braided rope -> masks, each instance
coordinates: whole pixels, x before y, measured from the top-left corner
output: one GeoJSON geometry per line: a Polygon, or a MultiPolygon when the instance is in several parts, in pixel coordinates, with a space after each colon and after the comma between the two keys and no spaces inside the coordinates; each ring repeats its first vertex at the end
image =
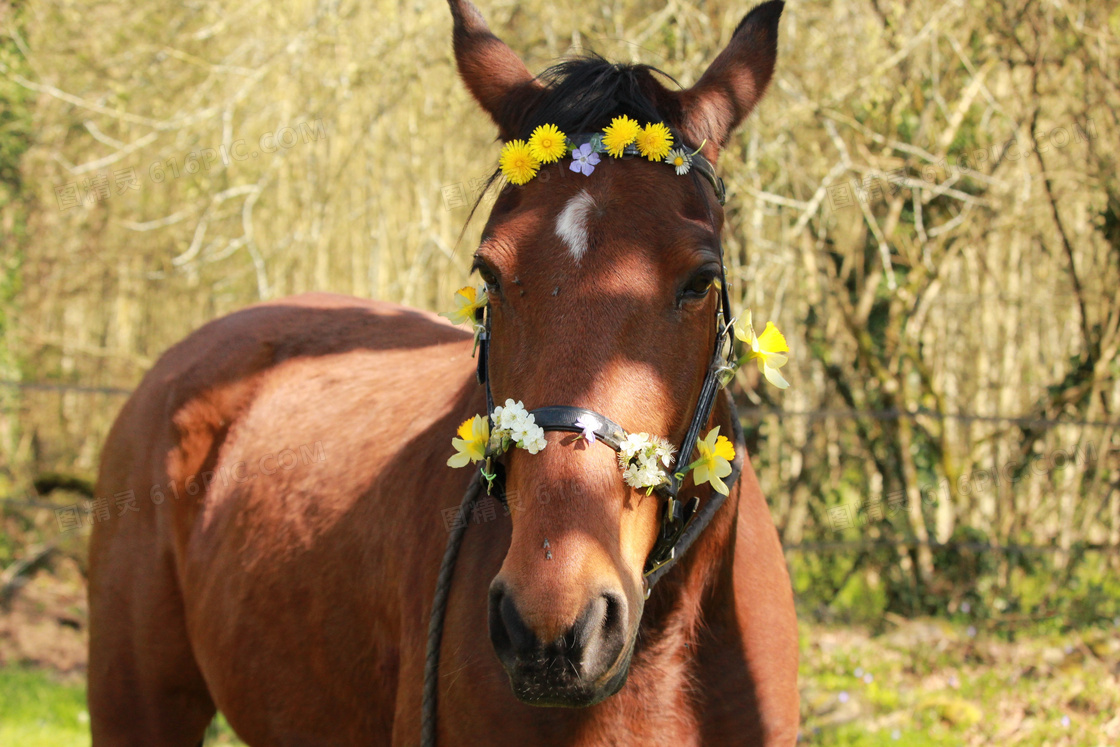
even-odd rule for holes
{"type": "Polygon", "coordinates": [[[430,617],[425,663],[422,708],[421,747],[436,747],[438,706],[438,677],[442,637],[446,614],[447,602],[457,558],[473,507],[479,496],[482,483],[482,477],[480,469],[465,492],[460,508],[460,515],[464,519],[451,530],[438,576],[430,617]]]}

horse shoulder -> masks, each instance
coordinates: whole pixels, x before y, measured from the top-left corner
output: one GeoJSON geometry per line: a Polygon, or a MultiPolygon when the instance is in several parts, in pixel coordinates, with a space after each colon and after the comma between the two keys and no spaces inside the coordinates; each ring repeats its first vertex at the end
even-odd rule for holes
{"type": "MultiPolygon", "coordinates": [[[[468,477],[445,468],[452,434],[471,407],[478,408],[469,335],[426,313],[395,306],[328,295],[312,295],[263,304],[211,322],[168,351],[144,380],[115,426],[103,475],[148,470],[153,481],[176,488],[157,523],[164,545],[174,556],[196,655],[218,705],[232,716],[268,712],[277,700],[321,700],[320,715],[344,707],[352,692],[385,692],[391,712],[372,711],[365,721],[390,722],[404,607],[424,607],[442,548],[442,502],[456,502],[468,477]],[[294,638],[299,637],[306,668],[285,667],[294,638]],[[308,688],[308,668],[323,675],[308,688]],[[261,662],[268,662],[267,682],[260,682],[261,662]]],[[[364,733],[375,726],[361,721],[354,727],[364,733]]],[[[319,724],[292,724],[298,732],[319,724]]]]}

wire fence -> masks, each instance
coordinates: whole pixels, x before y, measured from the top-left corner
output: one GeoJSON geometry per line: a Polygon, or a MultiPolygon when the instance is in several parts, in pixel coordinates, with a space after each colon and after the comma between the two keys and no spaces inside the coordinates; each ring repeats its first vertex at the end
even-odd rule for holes
{"type": "Polygon", "coordinates": [[[1104,428],[1112,428],[1120,426],[1120,421],[1098,421],[1063,419],[1050,419],[1026,416],[983,415],[967,413],[944,413],[923,409],[913,410],[891,409],[869,410],[845,409],[825,409],[804,411],[762,407],[737,407],[740,415],[792,417],[804,417],[812,420],[835,419],[859,420],[863,419],[882,420],[916,419],[923,418],[938,420],[951,420],[961,422],[979,422],[1008,424],[1029,428],[1065,426],[1104,428]]]}
{"type": "MultiPolygon", "coordinates": [[[[788,553],[818,553],[845,552],[881,548],[915,548],[924,547],[934,551],[968,551],[978,553],[1019,554],[1042,554],[1062,552],[1096,552],[1110,554],[1120,554],[1120,546],[1097,543],[1078,542],[1067,548],[1054,544],[1025,545],[1021,544],[997,544],[982,542],[952,541],[941,543],[934,541],[924,541],[913,539],[900,538],[896,539],[883,539],[820,541],[812,541],[793,543],[783,543],[783,549],[788,553]]],[[[0,499],[0,505],[16,509],[33,510],[69,511],[75,509],[75,504],[61,504],[40,500],[30,495],[25,497],[0,499]]]]}
{"type": "MultiPolygon", "coordinates": [[[[1120,428],[1120,422],[1041,418],[1025,416],[985,415],[969,413],[944,413],[922,409],[917,410],[889,409],[864,410],[840,408],[812,410],[794,410],[776,407],[754,406],[739,406],[739,414],[747,419],[762,417],[859,420],[894,420],[923,418],[964,422],[1002,423],[1026,428],[1065,426],[1096,428],[1120,428]]],[[[1063,548],[1056,544],[1034,545],[922,541],[914,539],[821,540],[782,544],[787,553],[824,553],[857,551],[882,547],[911,548],[926,547],[932,550],[948,550],[1006,554],[1040,554],[1076,551],[1108,553],[1120,553],[1120,546],[1090,543],[1077,543],[1075,548],[1063,548]]],[[[47,391],[116,396],[129,396],[133,390],[119,387],[85,385],[62,382],[0,380],[0,386],[29,391],[47,391]]],[[[16,509],[60,511],[72,507],[41,500],[32,495],[18,498],[0,498],[0,505],[16,509]]]]}
{"type": "MultiPolygon", "coordinates": [[[[1092,543],[1075,543],[1071,548],[1063,548],[1056,544],[1036,545],[1008,544],[1004,545],[987,543],[955,541],[942,543],[909,539],[854,540],[817,541],[783,544],[784,551],[794,553],[803,552],[816,553],[845,552],[878,548],[912,548],[925,547],[935,551],[967,551],[979,553],[1018,554],[1042,554],[1062,552],[1095,552],[1120,555],[1120,546],[1092,543]]],[[[0,499],[0,505],[18,509],[62,511],[74,509],[73,504],[59,504],[27,497],[12,499],[0,499]]]]}
{"type": "MultiPolygon", "coordinates": [[[[838,419],[854,420],[867,419],[875,420],[926,419],[1010,424],[1027,428],[1065,426],[1103,428],[1120,428],[1120,421],[1081,420],[1040,418],[1033,416],[984,415],[969,413],[944,413],[927,409],[905,410],[900,408],[867,410],[840,408],[829,408],[813,410],[793,410],[775,407],[739,406],[738,410],[741,416],[763,417],[768,416],[807,418],[811,420],[838,419]]],[[[121,396],[130,395],[133,390],[119,387],[93,386],[56,382],[30,382],[10,380],[0,380],[0,386],[33,391],[60,391],[121,396]]]]}
{"type": "Polygon", "coordinates": [[[1120,546],[1095,543],[1074,543],[1067,549],[1056,544],[1034,545],[1010,544],[995,544],[978,542],[952,541],[942,543],[909,539],[880,539],[878,540],[857,540],[815,541],[792,544],[783,544],[783,549],[788,552],[843,552],[883,547],[905,548],[909,549],[923,547],[936,551],[946,550],[965,551],[980,553],[1023,554],[1069,553],[1082,551],[1120,554],[1120,546]]]}

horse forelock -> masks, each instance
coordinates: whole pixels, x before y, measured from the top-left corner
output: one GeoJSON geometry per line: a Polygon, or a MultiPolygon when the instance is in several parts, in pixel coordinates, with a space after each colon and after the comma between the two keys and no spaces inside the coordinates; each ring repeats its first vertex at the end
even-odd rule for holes
{"type": "Polygon", "coordinates": [[[528,137],[537,126],[550,123],[569,134],[600,131],[615,117],[625,115],[644,123],[662,121],[674,127],[679,126],[680,108],[672,92],[661,80],[676,83],[669,75],[654,67],[642,64],[612,63],[597,55],[587,54],[566,60],[546,69],[536,78],[542,85],[523,97],[512,97],[507,103],[506,115],[519,137],[528,137]]]}

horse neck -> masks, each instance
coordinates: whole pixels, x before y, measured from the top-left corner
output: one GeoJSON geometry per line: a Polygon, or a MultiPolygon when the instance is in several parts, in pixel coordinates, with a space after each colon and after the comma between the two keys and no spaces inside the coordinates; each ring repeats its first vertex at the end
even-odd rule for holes
{"type": "Polygon", "coordinates": [[[698,629],[711,614],[720,612],[733,604],[729,582],[733,557],[735,520],[737,516],[740,490],[736,485],[711,522],[673,571],[666,575],[654,589],[647,601],[642,623],[645,635],[650,642],[659,638],[672,639],[678,643],[688,643],[695,640],[698,629]]]}
{"type": "MultiPolygon", "coordinates": [[[[644,638],[649,650],[682,651],[685,643],[690,644],[696,640],[699,628],[734,608],[734,597],[731,584],[735,537],[741,492],[752,480],[739,479],[731,488],[730,493],[709,524],[677,564],[653,589],[644,612],[640,640],[644,638]]],[[[734,416],[726,399],[720,396],[710,425],[721,424],[721,433],[732,434],[730,418],[734,416]]],[[[749,456],[743,452],[743,478],[750,474],[749,456]]],[[[741,443],[736,448],[746,449],[741,443]]]]}

